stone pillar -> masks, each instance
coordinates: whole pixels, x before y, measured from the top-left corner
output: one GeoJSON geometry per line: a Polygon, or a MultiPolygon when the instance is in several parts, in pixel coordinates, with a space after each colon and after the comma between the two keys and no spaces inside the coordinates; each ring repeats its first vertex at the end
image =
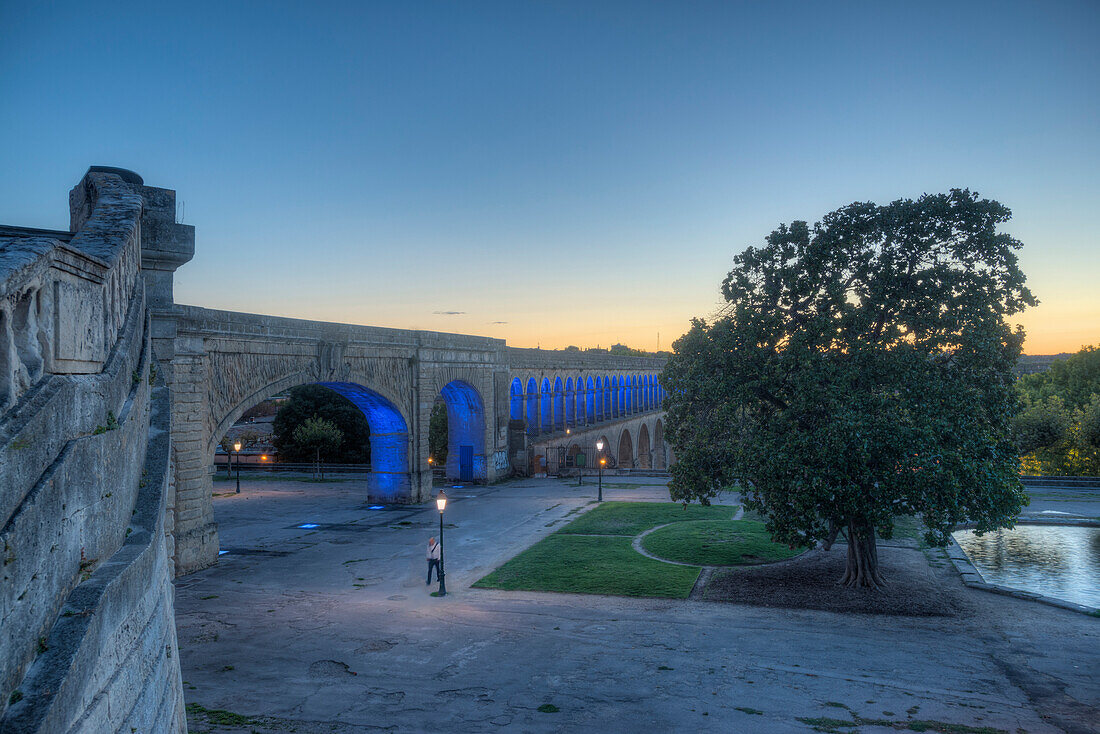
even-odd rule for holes
{"type": "MultiPolygon", "coordinates": [[[[177,321],[174,308],[174,271],[194,257],[195,231],[193,226],[176,223],[176,194],[174,190],[146,186],[138,179],[132,182],[142,197],[143,207],[141,223],[141,274],[144,280],[152,349],[158,369],[172,393],[181,388],[193,407],[202,384],[194,382],[196,360],[193,355],[182,357],[184,373],[178,386],[176,378],[176,351],[177,321]]],[[[180,410],[173,393],[173,445],[164,529],[169,560],[175,574],[187,573],[211,564],[217,556],[217,536],[212,524],[212,508],[210,504],[210,478],[205,478],[205,502],[212,530],[204,533],[201,521],[196,524],[195,517],[203,515],[202,504],[195,505],[196,490],[202,497],[203,487],[196,487],[195,461],[202,467],[204,447],[195,448],[194,442],[201,442],[201,431],[188,433],[180,424],[180,410]],[[186,478],[176,477],[181,466],[179,459],[184,461],[186,478]],[[181,538],[179,532],[186,532],[186,538],[181,538]]]]}
{"type": "Polygon", "coordinates": [[[174,314],[174,271],[194,257],[195,237],[194,226],[175,223],[176,195],[174,190],[143,186],[139,189],[143,200],[141,267],[145,285],[154,353],[157,359],[169,365],[174,354],[174,340],[176,336],[176,320],[174,314]]]}
{"type": "Polygon", "coordinates": [[[200,339],[178,340],[173,360],[169,385],[172,395],[172,437],[175,471],[175,505],[174,518],[175,540],[175,566],[177,575],[189,573],[211,565],[216,561],[219,545],[217,528],[213,518],[212,495],[212,480],[207,463],[207,444],[210,433],[205,421],[209,413],[208,378],[208,363],[200,339]]]}

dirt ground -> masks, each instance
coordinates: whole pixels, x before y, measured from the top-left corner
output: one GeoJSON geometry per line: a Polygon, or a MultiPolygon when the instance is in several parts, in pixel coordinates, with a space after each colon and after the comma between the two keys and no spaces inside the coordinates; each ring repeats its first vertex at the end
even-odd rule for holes
{"type": "Polygon", "coordinates": [[[788,561],[772,564],[717,570],[702,594],[705,600],[769,607],[887,615],[950,617],[971,614],[973,609],[965,600],[958,585],[948,578],[952,572],[939,550],[924,551],[912,547],[879,546],[879,559],[889,585],[876,590],[846,587],[837,583],[844,571],[847,550],[845,544],[837,544],[829,551],[813,550],[788,561]]]}

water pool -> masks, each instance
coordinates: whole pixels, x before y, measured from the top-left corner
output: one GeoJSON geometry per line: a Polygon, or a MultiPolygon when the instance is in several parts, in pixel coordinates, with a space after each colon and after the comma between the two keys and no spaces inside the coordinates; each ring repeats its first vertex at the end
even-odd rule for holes
{"type": "Polygon", "coordinates": [[[1100,607],[1100,527],[1057,526],[1053,525],[1020,525],[1015,528],[995,531],[979,537],[971,530],[957,531],[952,535],[988,583],[1029,591],[1088,606],[1100,607]]]}

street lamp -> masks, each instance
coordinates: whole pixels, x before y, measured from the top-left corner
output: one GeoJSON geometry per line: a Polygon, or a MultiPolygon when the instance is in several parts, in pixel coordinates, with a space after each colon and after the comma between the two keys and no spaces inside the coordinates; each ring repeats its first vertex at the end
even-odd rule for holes
{"type": "Polygon", "coordinates": [[[439,585],[438,596],[446,596],[444,560],[444,553],[443,536],[444,530],[443,515],[448,499],[444,491],[440,490],[437,495],[436,500],[437,507],[440,515],[440,528],[439,532],[440,540],[439,544],[440,550],[440,559],[438,571],[439,585]]]}
{"type": "Polygon", "coordinates": [[[605,464],[605,460],[602,455],[604,447],[604,442],[602,438],[597,440],[596,445],[598,456],[598,501],[602,503],[602,471],[605,464]]]}
{"type": "Polygon", "coordinates": [[[233,445],[236,456],[236,493],[240,493],[240,468],[239,457],[242,446],[241,440],[237,440],[233,445]]]}

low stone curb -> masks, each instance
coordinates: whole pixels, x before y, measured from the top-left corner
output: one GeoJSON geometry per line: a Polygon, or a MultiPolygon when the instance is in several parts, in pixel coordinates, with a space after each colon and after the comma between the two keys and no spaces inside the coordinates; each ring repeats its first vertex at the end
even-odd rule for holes
{"type": "MultiPolygon", "coordinates": [[[[1036,593],[989,583],[984,578],[978,570],[970,561],[964,551],[952,537],[948,546],[944,548],[945,553],[960,575],[965,586],[1020,599],[1038,602],[1068,610],[1092,616],[1100,616],[1100,608],[1091,607],[1036,593]]],[[[1071,524],[1064,522],[1054,522],[1049,524],[1071,524]]]]}

